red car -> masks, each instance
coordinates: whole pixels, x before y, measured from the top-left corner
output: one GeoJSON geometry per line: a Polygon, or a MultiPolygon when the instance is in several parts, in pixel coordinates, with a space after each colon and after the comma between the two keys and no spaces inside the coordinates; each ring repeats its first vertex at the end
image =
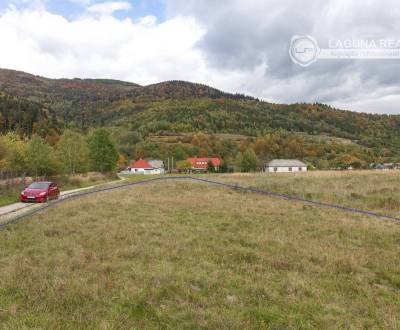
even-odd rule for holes
{"type": "Polygon", "coordinates": [[[49,200],[54,199],[58,199],[60,195],[60,191],[58,187],[55,183],[51,182],[34,182],[28,187],[23,191],[21,192],[20,199],[21,202],[34,202],[43,203],[49,200]]]}

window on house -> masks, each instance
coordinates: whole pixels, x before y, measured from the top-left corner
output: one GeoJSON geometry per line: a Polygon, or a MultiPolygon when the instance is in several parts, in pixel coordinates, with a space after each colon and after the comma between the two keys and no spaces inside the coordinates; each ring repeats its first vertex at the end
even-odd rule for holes
{"type": "Polygon", "coordinates": [[[289,172],[292,172],[292,167],[289,167],[289,172]]]}
{"type": "Polygon", "coordinates": [[[277,172],[278,170],[278,168],[276,166],[274,169],[274,172],[277,172]]]}
{"type": "Polygon", "coordinates": [[[302,167],[298,167],[300,168],[297,170],[302,171],[302,167]]]}

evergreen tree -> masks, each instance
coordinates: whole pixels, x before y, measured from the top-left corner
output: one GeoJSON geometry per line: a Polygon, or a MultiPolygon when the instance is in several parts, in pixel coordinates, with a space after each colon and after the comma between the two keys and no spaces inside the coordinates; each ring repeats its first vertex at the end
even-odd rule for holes
{"type": "Polygon", "coordinates": [[[247,149],[243,154],[242,166],[242,170],[245,172],[248,172],[255,171],[257,166],[257,157],[253,149],[247,149]]]}
{"type": "Polygon", "coordinates": [[[109,133],[104,129],[94,129],[88,138],[89,144],[89,157],[91,165],[91,169],[95,171],[104,172],[110,172],[115,170],[117,161],[119,156],[117,151],[115,145],[111,139],[109,133]]]}
{"type": "Polygon", "coordinates": [[[209,160],[207,164],[207,171],[211,173],[215,173],[215,168],[211,160],[209,160]]]}
{"type": "Polygon", "coordinates": [[[221,164],[219,168],[219,172],[222,173],[227,173],[228,171],[228,164],[226,160],[224,159],[222,159],[221,162],[221,164]]]}

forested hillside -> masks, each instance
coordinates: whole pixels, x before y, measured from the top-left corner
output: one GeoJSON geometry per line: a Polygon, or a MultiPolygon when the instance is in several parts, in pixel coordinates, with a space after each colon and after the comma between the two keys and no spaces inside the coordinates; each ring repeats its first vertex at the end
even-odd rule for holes
{"type": "Polygon", "coordinates": [[[36,134],[44,136],[52,137],[56,136],[59,132],[60,125],[59,124],[55,112],[47,109],[39,103],[28,101],[21,98],[14,97],[0,92],[0,133],[6,133],[12,131],[20,135],[29,135],[36,134]]]}
{"type": "MultiPolygon", "coordinates": [[[[128,158],[140,156],[164,156],[172,152],[183,157],[200,152],[193,143],[194,135],[201,133],[214,142],[214,135],[222,133],[247,136],[246,142],[235,143],[235,150],[226,157],[233,159],[238,151],[250,147],[255,150],[255,143],[261,144],[266,143],[265,150],[258,150],[258,155],[262,160],[280,156],[304,158],[315,164],[325,161],[332,166],[340,166],[342,157],[347,156],[346,164],[357,163],[361,164],[381,160],[398,160],[400,153],[400,116],[377,115],[338,110],[322,104],[273,104],[242,95],[226,93],[204,85],[180,81],[172,81],[146,86],[120,81],[105,79],[49,79],[11,70],[0,70],[1,111],[0,132],[16,131],[21,135],[31,136],[34,132],[50,141],[66,127],[86,132],[93,127],[106,127],[112,132],[120,152],[128,158]],[[184,144],[178,139],[173,143],[154,142],[154,136],[178,136],[183,134],[188,141],[184,144]],[[277,146],[272,150],[271,141],[277,146]]],[[[202,153],[215,154],[223,152],[212,148],[203,148],[202,153]]],[[[221,139],[223,144],[228,145],[232,140],[221,139]]]]}

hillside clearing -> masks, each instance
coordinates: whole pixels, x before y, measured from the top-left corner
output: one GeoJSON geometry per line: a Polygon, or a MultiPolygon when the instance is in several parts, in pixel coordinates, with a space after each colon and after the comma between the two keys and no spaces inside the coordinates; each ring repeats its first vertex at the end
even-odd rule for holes
{"type": "Polygon", "coordinates": [[[399,247],[400,227],[396,224],[324,209],[188,182],[163,182],[87,197],[61,204],[25,222],[11,226],[0,233],[0,322],[7,328],[133,328],[258,328],[262,326],[273,328],[397,328],[400,320],[400,276],[399,247]]]}

